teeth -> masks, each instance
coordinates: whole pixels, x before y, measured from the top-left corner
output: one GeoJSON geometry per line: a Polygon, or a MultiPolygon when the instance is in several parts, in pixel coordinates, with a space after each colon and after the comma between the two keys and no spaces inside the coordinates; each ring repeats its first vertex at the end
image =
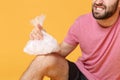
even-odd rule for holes
{"type": "Polygon", "coordinates": [[[104,10],[101,8],[95,8],[98,10],[104,10]]]}

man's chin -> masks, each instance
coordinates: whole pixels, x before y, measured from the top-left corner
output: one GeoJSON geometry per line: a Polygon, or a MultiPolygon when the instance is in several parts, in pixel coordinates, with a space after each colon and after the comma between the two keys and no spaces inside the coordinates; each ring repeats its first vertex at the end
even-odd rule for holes
{"type": "Polygon", "coordinates": [[[101,13],[99,13],[95,12],[97,13],[92,13],[94,18],[100,20],[105,19],[105,15],[101,13]]]}

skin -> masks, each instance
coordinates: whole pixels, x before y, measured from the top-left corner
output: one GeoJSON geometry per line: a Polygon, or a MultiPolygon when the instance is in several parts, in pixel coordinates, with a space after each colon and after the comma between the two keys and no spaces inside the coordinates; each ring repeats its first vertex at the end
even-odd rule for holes
{"type": "MultiPolygon", "coordinates": [[[[65,58],[66,56],[76,48],[76,46],[73,46],[68,44],[64,42],[63,41],[60,45],[60,49],[61,48],[59,52],[54,53],[45,55],[41,55],[37,56],[36,57],[32,62],[28,68],[23,74],[20,79],[21,80],[42,80],[44,76],[44,75],[48,76],[53,80],[68,80],[68,71],[69,69],[67,61],[65,58]]],[[[115,24],[119,16],[120,1],[118,0],[96,0],[92,0],[92,10],[94,17],[98,23],[102,27],[106,28],[110,27],[115,24]],[[105,15],[107,11],[108,12],[109,12],[112,11],[111,15],[105,15]],[[113,5],[118,1],[118,5],[113,5]]],[[[41,32],[42,28],[39,24],[38,26],[33,29],[30,35],[30,39],[34,40],[36,39],[40,40],[38,39],[43,39],[43,37],[41,36],[43,36],[41,32]]]]}

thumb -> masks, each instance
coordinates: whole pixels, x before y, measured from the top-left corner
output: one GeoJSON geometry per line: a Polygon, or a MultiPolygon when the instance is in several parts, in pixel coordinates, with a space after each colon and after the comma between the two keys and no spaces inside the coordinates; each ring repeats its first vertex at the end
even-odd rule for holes
{"type": "Polygon", "coordinates": [[[40,24],[37,24],[36,28],[38,29],[36,30],[41,30],[39,31],[43,30],[43,28],[40,24]]]}

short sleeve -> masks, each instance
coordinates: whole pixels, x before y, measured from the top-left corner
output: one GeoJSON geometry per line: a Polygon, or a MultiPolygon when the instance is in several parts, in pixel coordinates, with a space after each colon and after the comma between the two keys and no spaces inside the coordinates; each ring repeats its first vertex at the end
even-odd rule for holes
{"type": "Polygon", "coordinates": [[[73,25],[72,25],[68,31],[68,32],[65,38],[64,37],[64,42],[68,43],[68,44],[76,46],[79,42],[77,34],[79,34],[79,22],[80,21],[76,20],[73,25]]]}

